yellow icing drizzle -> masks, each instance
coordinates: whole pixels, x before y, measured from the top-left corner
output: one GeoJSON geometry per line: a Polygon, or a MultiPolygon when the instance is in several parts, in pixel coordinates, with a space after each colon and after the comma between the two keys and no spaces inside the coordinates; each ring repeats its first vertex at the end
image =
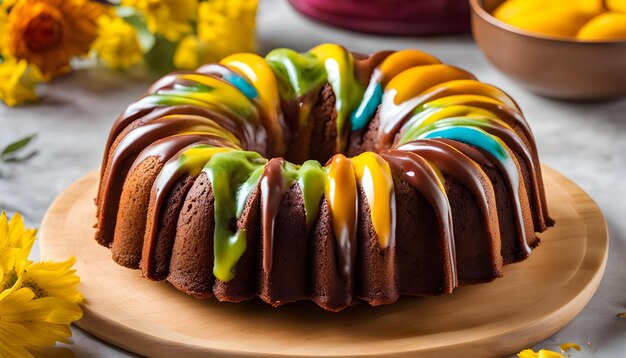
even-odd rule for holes
{"type": "Polygon", "coordinates": [[[185,128],[185,130],[178,133],[195,134],[212,134],[216,136],[227,140],[231,142],[238,147],[241,147],[241,143],[237,137],[214,121],[205,117],[189,115],[186,116],[174,114],[176,115],[167,115],[160,118],[163,120],[169,120],[174,121],[180,118],[197,118],[206,123],[204,123],[185,128]]]}
{"type": "Polygon", "coordinates": [[[325,185],[325,196],[329,203],[332,221],[332,225],[334,234],[341,246],[350,245],[351,241],[356,236],[356,232],[358,213],[358,200],[356,188],[356,181],[354,169],[351,161],[342,154],[337,154],[331,160],[329,165],[327,165],[327,179],[325,185]]]}
{"type": "Polygon", "coordinates": [[[402,72],[410,68],[418,66],[437,64],[441,63],[438,59],[428,54],[421,51],[408,49],[406,50],[398,51],[390,55],[379,65],[378,70],[381,72],[382,76],[380,83],[384,86],[393,78],[402,72]]]}
{"type": "MultiPolygon", "coordinates": [[[[183,93],[185,97],[199,100],[206,103],[215,104],[223,109],[219,112],[226,113],[231,110],[247,118],[251,116],[258,116],[257,110],[254,106],[244,94],[236,88],[229,84],[214,77],[197,74],[181,74],[177,76],[181,79],[191,81],[211,88],[211,90],[203,91],[192,91],[183,93]]],[[[170,90],[161,90],[157,93],[164,94],[168,94],[170,90]]],[[[175,95],[176,89],[171,91],[175,95]]]]}
{"type": "MultiPolygon", "coordinates": [[[[265,59],[255,54],[249,53],[241,53],[228,56],[219,62],[248,79],[257,90],[259,95],[258,99],[264,119],[268,119],[264,126],[269,130],[271,136],[278,138],[282,138],[282,129],[280,121],[281,114],[279,93],[277,81],[274,73],[265,59]]],[[[279,140],[275,142],[277,146],[276,150],[281,156],[284,152],[284,142],[279,140]]]]}
{"type": "Polygon", "coordinates": [[[446,196],[447,196],[447,192],[445,188],[445,179],[441,170],[435,163],[429,160],[424,158],[424,159],[430,167],[437,178],[437,185],[446,196]]]}
{"type": "Polygon", "coordinates": [[[465,80],[454,80],[438,84],[425,90],[424,93],[437,93],[429,99],[432,100],[448,96],[457,95],[476,95],[488,97],[501,102],[511,108],[521,112],[516,102],[504,92],[498,88],[491,85],[474,80],[465,80]]]}
{"type": "Polygon", "coordinates": [[[370,208],[370,213],[374,229],[377,235],[381,247],[387,247],[393,240],[395,224],[395,200],[394,195],[393,180],[390,168],[387,162],[377,154],[372,152],[365,152],[355,157],[351,158],[358,183],[364,192],[370,208]]]}
{"type": "Polygon", "coordinates": [[[445,97],[430,101],[427,103],[423,104],[423,108],[436,108],[452,106],[463,106],[461,105],[469,106],[477,108],[483,108],[482,106],[485,104],[500,106],[502,107],[506,107],[506,105],[500,101],[492,98],[480,95],[475,95],[472,94],[468,95],[453,95],[445,97]]]}
{"type": "Polygon", "coordinates": [[[344,126],[352,111],[359,103],[362,96],[363,90],[355,77],[353,56],[342,46],[335,44],[321,44],[308,51],[324,63],[327,75],[327,80],[333,89],[335,94],[335,106],[338,117],[337,121],[338,145],[338,149],[342,149],[345,135],[344,126]]]}
{"type": "Polygon", "coordinates": [[[197,146],[185,150],[180,156],[179,161],[181,168],[185,170],[190,174],[197,177],[205,165],[210,159],[215,154],[223,152],[233,151],[235,149],[223,147],[197,146]]]}
{"type": "Polygon", "coordinates": [[[475,79],[473,75],[456,67],[442,64],[429,65],[414,67],[401,72],[390,81],[385,88],[385,92],[395,90],[394,103],[397,105],[419,95],[429,88],[438,84],[454,80],[469,79],[475,79]]]}
{"type": "Polygon", "coordinates": [[[428,112],[425,118],[420,120],[420,126],[426,126],[436,122],[442,119],[446,119],[456,117],[483,117],[492,118],[496,119],[497,117],[494,113],[478,107],[465,106],[459,105],[452,106],[444,107],[433,112],[428,112]]]}

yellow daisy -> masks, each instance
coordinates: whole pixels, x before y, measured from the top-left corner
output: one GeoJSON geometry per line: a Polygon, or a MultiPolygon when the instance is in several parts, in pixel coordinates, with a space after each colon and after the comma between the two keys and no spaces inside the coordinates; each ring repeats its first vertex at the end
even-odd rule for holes
{"type": "Polygon", "coordinates": [[[150,32],[163,35],[168,40],[174,42],[179,40],[182,36],[191,32],[192,28],[191,21],[195,19],[198,4],[198,0],[122,0],[122,5],[135,8],[143,14],[150,32]]]}
{"type": "MultiPolygon", "coordinates": [[[[26,229],[21,216],[16,213],[10,221],[3,211],[0,216],[0,356],[30,357],[34,354],[53,353],[44,347],[52,347],[58,342],[70,343],[68,339],[71,335],[70,324],[83,316],[78,303],[83,299],[76,287],[80,281],[72,267],[75,261],[73,258],[61,263],[43,262],[34,263],[28,260],[28,256],[35,240],[36,229],[26,229]]],[[[64,353],[62,349],[54,353],[64,353]]]]}
{"type": "Polygon", "coordinates": [[[117,69],[125,69],[134,65],[142,61],[143,55],[136,29],[120,17],[116,17],[102,16],[98,21],[100,32],[92,47],[97,53],[99,58],[110,67],[117,69]]]}
{"type": "Polygon", "coordinates": [[[30,251],[34,243],[37,230],[35,229],[26,229],[24,223],[22,216],[18,213],[14,214],[10,221],[8,219],[4,210],[0,215],[0,250],[7,247],[16,248],[27,250],[21,253],[27,255],[19,258],[25,259],[30,251]]]}
{"type": "Polygon", "coordinates": [[[18,275],[21,281],[22,287],[28,287],[35,293],[36,298],[51,297],[63,298],[75,303],[80,303],[82,300],[82,296],[77,288],[80,280],[72,268],[76,260],[73,257],[63,262],[44,262],[28,263],[18,275]]]}
{"type": "Polygon", "coordinates": [[[36,299],[34,294],[29,288],[15,288],[4,290],[0,295],[0,347],[0,356],[32,357],[28,347],[52,347],[58,342],[70,343],[67,337],[71,337],[70,323],[82,317],[82,313],[79,307],[74,303],[54,297],[36,299]]]}
{"type": "Polygon", "coordinates": [[[69,62],[72,57],[87,55],[98,33],[97,18],[107,11],[107,7],[96,2],[85,0],[19,0],[10,12],[8,22],[6,26],[5,51],[18,59],[24,59],[38,67],[46,79],[50,79],[69,70],[69,62]]]}
{"type": "Polygon", "coordinates": [[[241,52],[252,52],[255,48],[255,23],[258,0],[211,0],[209,1],[200,3],[198,11],[198,22],[197,29],[199,38],[210,45],[210,61],[216,61],[231,54],[241,52]]]}

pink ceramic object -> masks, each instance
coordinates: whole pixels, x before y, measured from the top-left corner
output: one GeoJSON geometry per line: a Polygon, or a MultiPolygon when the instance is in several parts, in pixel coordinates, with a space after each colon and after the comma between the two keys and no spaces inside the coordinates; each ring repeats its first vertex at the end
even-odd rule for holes
{"type": "Polygon", "coordinates": [[[347,29],[378,34],[397,35],[437,35],[469,32],[470,24],[469,6],[467,0],[289,0],[293,7],[300,12],[314,19],[347,29]]]}

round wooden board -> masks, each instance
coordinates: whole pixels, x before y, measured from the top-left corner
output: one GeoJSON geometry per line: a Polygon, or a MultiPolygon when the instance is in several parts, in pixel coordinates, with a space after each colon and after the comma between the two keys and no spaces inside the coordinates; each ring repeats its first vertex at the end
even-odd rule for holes
{"type": "Polygon", "coordinates": [[[109,342],[142,355],[175,357],[210,355],[249,356],[357,356],[414,355],[418,353],[439,357],[499,356],[516,352],[550,336],[572,320],[586,305],[598,287],[605,269],[608,251],[608,235],[605,220],[593,200],[572,182],[548,167],[543,167],[550,212],[558,225],[541,235],[542,244],[526,262],[505,266],[504,277],[491,283],[460,288],[450,295],[430,298],[405,297],[393,305],[374,307],[362,304],[337,313],[329,313],[307,301],[274,308],[258,300],[236,304],[197,300],[178,291],[165,282],[154,282],[140,277],[138,271],[120,267],[111,260],[110,251],[93,241],[95,214],[94,198],[97,188],[98,174],[95,170],[79,180],[58,197],[46,214],[40,233],[41,254],[44,259],[63,260],[70,256],[77,257],[76,267],[81,278],[80,288],[86,299],[83,319],[77,322],[80,327],[109,342]]]}

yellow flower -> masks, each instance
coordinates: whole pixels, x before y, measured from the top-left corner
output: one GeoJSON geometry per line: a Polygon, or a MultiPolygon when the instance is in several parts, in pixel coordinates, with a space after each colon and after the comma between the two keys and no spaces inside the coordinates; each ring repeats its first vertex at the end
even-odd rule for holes
{"type": "Polygon", "coordinates": [[[89,0],[19,0],[10,12],[6,32],[7,32],[4,46],[7,53],[19,59],[24,59],[38,67],[47,80],[68,70],[71,57],[87,55],[98,33],[97,18],[108,10],[104,5],[89,0]]]}
{"type": "Polygon", "coordinates": [[[54,297],[36,299],[34,293],[28,288],[15,288],[4,290],[0,295],[0,347],[0,356],[32,357],[28,347],[50,347],[59,342],[69,343],[68,337],[71,337],[70,323],[83,317],[79,306],[72,302],[54,297]]]}
{"type": "Polygon", "coordinates": [[[255,45],[255,23],[258,0],[210,0],[199,5],[198,16],[198,32],[199,38],[207,43],[210,48],[210,61],[216,61],[228,55],[239,52],[249,52],[254,51],[255,45]]]}
{"type": "Polygon", "coordinates": [[[32,229],[26,229],[22,218],[17,212],[9,222],[6,215],[3,211],[0,215],[0,291],[1,291],[14,285],[17,279],[17,272],[16,267],[27,259],[35,240],[36,230],[32,229]]]}
{"type": "Polygon", "coordinates": [[[0,100],[9,106],[14,106],[23,103],[37,100],[37,96],[35,92],[36,85],[42,81],[42,77],[39,71],[31,66],[29,66],[25,60],[16,61],[14,58],[9,58],[0,63],[0,100]]]}
{"type": "Polygon", "coordinates": [[[77,287],[80,281],[79,277],[75,274],[76,270],[71,269],[75,262],[73,257],[63,262],[44,262],[28,263],[18,275],[21,281],[22,287],[28,287],[34,292],[37,298],[48,297],[54,297],[66,299],[75,303],[80,303],[83,299],[77,287]]]}
{"type": "Polygon", "coordinates": [[[198,0],[122,0],[122,5],[135,8],[143,14],[150,32],[160,34],[170,41],[178,41],[182,36],[191,32],[192,28],[191,21],[195,19],[198,4],[198,0]]]}
{"type": "Polygon", "coordinates": [[[92,47],[97,53],[99,58],[110,67],[117,69],[125,69],[141,62],[143,55],[138,39],[136,29],[121,18],[117,17],[102,16],[98,21],[100,28],[99,34],[92,47]]]}
{"type": "Polygon", "coordinates": [[[73,258],[61,263],[43,262],[33,263],[27,259],[35,239],[36,229],[26,229],[20,215],[16,213],[10,221],[3,211],[0,215],[0,270],[2,281],[0,285],[0,356],[30,357],[34,354],[45,352],[44,347],[52,347],[58,342],[70,343],[68,339],[71,335],[70,324],[82,317],[82,312],[78,304],[83,298],[77,289],[79,279],[71,268],[75,261],[73,258]]]}
{"type": "Polygon", "coordinates": [[[197,68],[201,65],[207,62],[208,49],[208,45],[195,36],[191,35],[187,35],[178,45],[173,60],[173,62],[176,68],[183,69],[193,70],[197,68]]]}

